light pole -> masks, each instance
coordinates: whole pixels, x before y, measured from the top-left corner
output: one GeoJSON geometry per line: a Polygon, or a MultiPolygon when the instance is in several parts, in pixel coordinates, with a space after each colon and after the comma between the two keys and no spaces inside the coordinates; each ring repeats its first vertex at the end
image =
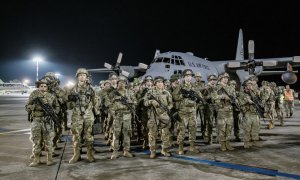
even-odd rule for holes
{"type": "Polygon", "coordinates": [[[40,80],[38,78],[39,62],[43,61],[43,58],[42,58],[38,56],[37,56],[33,58],[33,61],[37,62],[36,63],[36,81],[40,80]]]}

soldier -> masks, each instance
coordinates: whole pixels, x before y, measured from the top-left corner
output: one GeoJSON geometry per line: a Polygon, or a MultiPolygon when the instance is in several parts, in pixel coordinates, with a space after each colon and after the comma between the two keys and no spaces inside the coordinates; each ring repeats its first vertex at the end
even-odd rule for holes
{"type": "Polygon", "coordinates": [[[216,90],[217,80],[218,80],[216,75],[214,74],[207,76],[207,80],[208,82],[204,89],[203,94],[208,104],[206,106],[204,110],[205,110],[204,116],[206,128],[204,136],[204,140],[208,141],[207,142],[207,144],[212,144],[213,136],[213,128],[216,124],[216,117],[217,111],[216,113],[215,103],[213,99],[212,100],[212,96],[216,94],[216,90]]]}
{"type": "Polygon", "coordinates": [[[57,149],[57,142],[61,142],[62,132],[62,124],[64,124],[64,128],[65,130],[69,130],[69,128],[67,126],[67,119],[68,121],[67,115],[67,111],[66,100],[65,91],[61,88],[59,86],[60,82],[58,78],[57,79],[54,72],[47,72],[45,76],[41,79],[45,79],[48,83],[48,92],[52,94],[56,97],[61,108],[60,107],[60,111],[58,115],[60,119],[60,124],[58,125],[54,125],[55,134],[53,145],[54,148],[57,149]]]}
{"type": "Polygon", "coordinates": [[[199,92],[195,92],[193,87],[191,83],[193,73],[191,69],[187,69],[183,71],[184,80],[183,84],[174,90],[172,95],[175,101],[179,102],[179,114],[180,122],[178,122],[178,129],[179,133],[177,138],[177,142],[179,145],[179,149],[178,153],[181,155],[185,154],[184,153],[183,146],[185,137],[185,133],[187,127],[189,131],[189,133],[190,151],[194,153],[199,153],[200,151],[195,147],[196,135],[197,124],[196,119],[196,112],[198,97],[203,97],[201,96],[203,95],[199,92]],[[197,97],[197,98],[191,96],[191,93],[194,93],[197,97]]]}
{"type": "Polygon", "coordinates": [[[108,107],[106,105],[105,100],[108,94],[108,90],[110,89],[110,81],[108,80],[104,81],[102,83],[102,87],[101,91],[98,92],[98,97],[99,95],[100,101],[101,103],[99,108],[101,113],[100,129],[102,129],[102,132],[100,130],[100,133],[107,132],[105,131],[108,130],[108,126],[109,126],[107,121],[108,113],[108,107]]]}
{"type": "Polygon", "coordinates": [[[243,82],[244,89],[240,93],[239,98],[238,96],[241,112],[242,110],[243,117],[241,123],[241,127],[243,128],[244,134],[244,147],[245,149],[249,149],[252,145],[257,147],[261,147],[260,143],[259,142],[260,122],[259,114],[258,113],[255,105],[252,98],[256,95],[255,94],[252,89],[253,84],[251,80],[247,80],[243,82]]]}
{"type": "Polygon", "coordinates": [[[134,109],[137,103],[135,98],[131,93],[130,94],[126,88],[127,80],[124,76],[120,76],[118,79],[117,84],[117,89],[116,89],[109,94],[109,100],[108,100],[110,105],[109,107],[112,112],[114,112],[113,115],[113,123],[112,127],[113,133],[113,139],[112,146],[113,152],[111,158],[112,159],[114,159],[118,158],[118,151],[120,147],[120,140],[121,134],[123,137],[123,151],[124,151],[123,155],[130,158],[134,156],[130,153],[130,138],[132,131],[132,127],[131,129],[133,115],[135,115],[134,109]]]}
{"type": "Polygon", "coordinates": [[[87,161],[91,162],[95,161],[93,148],[94,138],[92,133],[94,121],[100,121],[99,100],[91,86],[87,82],[89,76],[88,71],[84,68],[79,68],[77,71],[75,76],[78,78],[78,82],[75,86],[71,88],[67,95],[68,99],[68,109],[72,110],[72,114],[71,121],[72,119],[71,129],[73,136],[73,149],[74,153],[72,157],[69,162],[71,164],[77,162],[80,158],[80,154],[82,138],[83,136],[87,149],[87,161]]]}
{"type": "Polygon", "coordinates": [[[286,85],[286,89],[284,91],[284,104],[286,113],[286,117],[292,117],[293,114],[294,102],[295,93],[293,89],[291,89],[289,85],[286,85]]]}
{"type": "Polygon", "coordinates": [[[232,88],[228,86],[229,75],[227,73],[223,73],[219,75],[219,82],[217,86],[217,90],[216,94],[212,95],[212,98],[215,102],[217,110],[217,124],[218,136],[218,140],[221,146],[220,149],[223,151],[230,150],[234,150],[234,148],[229,143],[233,126],[233,108],[231,100],[231,97],[235,97],[234,91],[232,91],[232,88]]]}
{"type": "Polygon", "coordinates": [[[171,85],[170,80],[166,79],[164,81],[164,89],[166,89],[168,91],[170,89],[171,85]]]}
{"type": "Polygon", "coordinates": [[[284,126],[284,88],[285,90],[284,86],[278,86],[275,93],[276,99],[276,104],[275,106],[277,114],[278,120],[280,121],[280,125],[283,126],[284,126]]]}
{"type": "MultiPolygon", "coordinates": [[[[198,105],[197,103],[197,112],[196,110],[197,120],[199,116],[199,118],[201,123],[201,130],[202,136],[204,139],[205,133],[205,128],[206,126],[204,118],[204,105],[199,103],[198,105]]],[[[194,87],[196,92],[200,92],[202,93],[205,87],[205,83],[203,83],[202,79],[201,81],[202,76],[200,72],[196,72],[194,77],[195,79],[195,83],[193,84],[193,88],[194,87]]]]}
{"type": "Polygon", "coordinates": [[[266,115],[269,119],[268,129],[272,129],[274,128],[274,124],[275,106],[275,96],[273,91],[269,86],[267,81],[262,81],[262,86],[260,90],[260,94],[262,102],[265,108],[265,111],[266,115]]]}
{"type": "Polygon", "coordinates": [[[170,138],[170,133],[169,129],[171,125],[169,114],[170,111],[173,106],[172,97],[170,93],[166,90],[164,90],[164,77],[159,76],[154,79],[155,87],[148,91],[144,98],[144,105],[150,109],[149,113],[151,118],[148,121],[147,126],[149,130],[149,144],[151,155],[150,153],[150,158],[156,158],[156,141],[158,134],[159,129],[161,129],[162,150],[161,153],[165,156],[170,157],[170,152],[169,154],[168,149],[171,145],[170,138]]]}
{"type": "MultiPolygon", "coordinates": [[[[239,128],[239,116],[240,112],[239,107],[235,107],[234,105],[233,109],[233,113],[234,127],[234,133],[235,139],[237,142],[241,142],[239,128]]],[[[232,89],[234,94],[235,94],[235,97],[238,97],[239,93],[237,90],[237,84],[235,80],[231,80],[230,82],[229,80],[229,85],[232,89]]],[[[251,83],[253,82],[251,81],[250,81],[251,83]]]]}
{"type": "Polygon", "coordinates": [[[53,165],[54,163],[52,157],[54,150],[53,146],[54,130],[54,122],[51,116],[47,115],[42,107],[47,105],[53,109],[54,113],[59,113],[59,105],[55,96],[47,92],[47,80],[41,80],[36,83],[38,88],[38,89],[33,91],[30,95],[29,99],[25,107],[27,112],[30,114],[31,128],[31,132],[30,139],[33,144],[33,150],[34,158],[33,162],[28,166],[32,167],[36,166],[40,163],[41,145],[41,141],[44,141],[46,147],[47,153],[47,165],[53,165]]]}
{"type": "Polygon", "coordinates": [[[137,94],[138,105],[137,108],[137,113],[140,119],[141,124],[140,128],[141,134],[143,138],[143,146],[142,146],[144,149],[148,147],[149,142],[148,141],[148,129],[147,124],[150,117],[149,116],[148,108],[145,107],[144,102],[144,97],[147,92],[153,88],[153,80],[152,76],[148,75],[149,76],[145,76],[144,79],[145,86],[141,88],[137,94]]]}

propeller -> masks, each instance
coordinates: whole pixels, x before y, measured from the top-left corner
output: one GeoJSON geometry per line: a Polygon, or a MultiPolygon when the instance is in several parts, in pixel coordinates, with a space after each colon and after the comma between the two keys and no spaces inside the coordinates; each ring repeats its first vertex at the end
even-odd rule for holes
{"type": "Polygon", "coordinates": [[[122,61],[123,54],[121,51],[118,56],[117,61],[115,66],[113,66],[110,64],[105,62],[104,65],[104,67],[115,72],[118,76],[121,75],[128,77],[130,73],[121,69],[120,65],[122,61]]]}
{"type": "Polygon", "coordinates": [[[272,60],[264,61],[255,60],[254,55],[254,42],[253,40],[249,40],[248,43],[248,61],[233,61],[228,63],[227,66],[227,67],[232,68],[243,69],[247,69],[249,73],[249,75],[256,75],[257,73],[255,72],[257,68],[260,68],[262,71],[262,67],[270,67],[278,65],[276,60],[272,60]]]}

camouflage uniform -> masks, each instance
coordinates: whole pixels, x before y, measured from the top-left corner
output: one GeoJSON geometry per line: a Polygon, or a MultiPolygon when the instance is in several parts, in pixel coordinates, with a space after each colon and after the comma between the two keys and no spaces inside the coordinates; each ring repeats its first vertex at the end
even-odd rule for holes
{"type": "Polygon", "coordinates": [[[283,126],[283,89],[282,89],[279,87],[277,87],[275,82],[271,82],[270,85],[270,86],[272,89],[274,93],[275,99],[275,113],[277,117],[280,122],[280,125],[283,126]]]}
{"type": "Polygon", "coordinates": [[[268,129],[272,129],[274,128],[274,124],[275,106],[275,96],[273,90],[268,86],[268,82],[267,81],[263,81],[262,84],[262,86],[260,90],[260,94],[262,102],[264,105],[267,118],[269,118],[269,120],[268,129]]]}
{"type": "MultiPolygon", "coordinates": [[[[240,112],[239,107],[237,107],[233,106],[233,111],[234,127],[234,132],[235,140],[239,142],[241,141],[240,137],[239,124],[239,116],[240,112]]],[[[239,96],[239,91],[236,91],[237,85],[236,81],[235,80],[231,80],[230,82],[229,80],[229,85],[232,89],[234,96],[237,97],[239,96]]],[[[250,82],[252,83],[251,80],[250,82]]]]}
{"type": "Polygon", "coordinates": [[[87,147],[87,158],[89,162],[93,162],[95,160],[94,157],[93,144],[94,140],[93,133],[92,135],[94,121],[96,116],[98,118],[100,114],[99,109],[99,100],[91,86],[87,82],[83,82],[80,78],[85,74],[88,78],[88,73],[86,69],[82,68],[79,68],[76,73],[76,77],[78,77],[79,81],[75,86],[71,88],[70,92],[68,92],[67,96],[69,101],[68,104],[68,108],[72,111],[72,115],[71,119],[72,121],[71,125],[71,129],[73,136],[73,148],[74,154],[72,158],[70,159],[69,163],[73,163],[77,162],[80,158],[80,151],[82,146],[81,143],[83,138],[87,147]]]}
{"type": "MultiPolygon", "coordinates": [[[[175,89],[172,94],[174,99],[174,100],[179,102],[179,112],[180,122],[178,122],[178,128],[179,134],[178,132],[177,142],[179,145],[179,152],[177,152],[181,155],[184,154],[183,147],[185,136],[185,132],[187,127],[188,127],[189,133],[190,151],[196,153],[200,152],[195,148],[196,134],[197,125],[196,118],[196,111],[197,105],[195,100],[193,100],[189,97],[183,97],[182,90],[184,90],[188,91],[193,90],[194,92],[194,89],[190,81],[193,74],[192,70],[188,69],[185,69],[183,73],[185,79],[191,78],[189,80],[185,80],[182,85],[175,89]]],[[[201,92],[196,92],[198,96],[202,96],[201,92]]]]}
{"type": "Polygon", "coordinates": [[[213,127],[215,126],[216,122],[216,114],[217,114],[215,106],[216,106],[214,101],[212,98],[212,96],[216,94],[216,86],[217,76],[215,75],[209,75],[207,79],[208,81],[207,85],[205,87],[203,94],[208,104],[206,105],[205,110],[204,116],[205,122],[205,130],[204,139],[208,144],[212,144],[213,134],[213,127]]]}
{"type": "MultiPolygon", "coordinates": [[[[55,110],[55,114],[59,112],[59,105],[56,98],[51,94],[45,91],[41,91],[39,87],[39,89],[35,90],[30,94],[29,99],[25,107],[26,111],[30,113],[31,125],[31,132],[30,139],[33,144],[33,149],[32,151],[34,155],[34,160],[29,166],[34,167],[32,166],[36,166],[40,163],[41,145],[41,141],[44,141],[46,147],[47,153],[47,165],[51,165],[54,164],[52,159],[52,155],[54,151],[53,144],[53,139],[55,134],[54,129],[54,123],[50,116],[46,115],[39,103],[35,101],[37,97],[40,98],[43,104],[48,104],[55,110]]],[[[47,81],[43,80],[37,82],[38,86],[43,86],[47,84],[47,81]]]]}
{"type": "Polygon", "coordinates": [[[217,86],[217,90],[216,94],[212,95],[212,98],[215,102],[217,110],[217,121],[218,141],[219,141],[221,145],[220,149],[223,151],[229,150],[233,150],[233,149],[229,143],[233,126],[233,107],[230,98],[227,94],[228,93],[229,95],[234,97],[234,92],[231,87],[227,85],[227,83],[222,82],[224,78],[225,78],[229,79],[229,75],[226,73],[219,75],[219,82],[217,86]],[[223,92],[226,91],[227,93],[223,92]]]}
{"type": "MultiPolygon", "coordinates": [[[[205,130],[206,124],[204,123],[206,123],[204,119],[204,107],[205,107],[204,105],[199,103],[198,105],[197,103],[197,107],[196,116],[199,117],[201,124],[201,132],[203,137],[205,136],[205,132],[206,128],[205,130]]],[[[201,73],[197,72],[195,74],[195,78],[196,80],[194,84],[193,85],[194,88],[196,92],[200,92],[202,93],[205,87],[205,83],[202,82],[201,79],[202,76],[201,73]]]]}
{"type": "Polygon", "coordinates": [[[251,90],[252,82],[247,80],[243,83],[245,87],[244,91],[241,91],[238,98],[239,100],[240,107],[243,115],[242,121],[240,122],[243,129],[244,135],[244,148],[248,149],[252,146],[252,142],[254,146],[259,146],[259,142],[258,144],[259,139],[260,125],[260,120],[259,115],[253,101],[252,101],[250,93],[253,93],[254,96],[254,92],[249,92],[253,90],[251,90]]]}
{"type": "Polygon", "coordinates": [[[61,120],[60,122],[61,124],[59,125],[54,125],[55,135],[54,139],[53,140],[53,144],[54,148],[57,148],[57,142],[60,141],[61,135],[62,137],[62,123],[64,123],[65,130],[67,130],[68,129],[67,124],[67,113],[66,100],[65,91],[61,88],[59,86],[60,80],[55,77],[55,73],[51,72],[47,72],[45,76],[41,79],[45,79],[48,83],[48,92],[52,94],[56,97],[61,108],[60,110],[61,110],[58,115],[61,120]]]}
{"type": "Polygon", "coordinates": [[[111,157],[111,159],[116,159],[118,156],[118,151],[120,147],[120,137],[123,136],[123,144],[124,156],[127,157],[133,157],[131,153],[129,152],[130,150],[130,138],[132,131],[132,115],[133,115],[129,107],[133,108],[134,109],[137,103],[136,100],[135,96],[133,96],[124,86],[124,89],[120,88],[121,81],[123,83],[127,83],[126,77],[120,76],[118,80],[118,86],[116,90],[112,91],[109,95],[109,100],[108,100],[110,104],[109,107],[112,113],[113,117],[113,122],[112,126],[113,134],[113,140],[112,145],[113,153],[111,157]],[[122,98],[125,98],[125,102],[122,102],[122,98]]]}
{"type": "Polygon", "coordinates": [[[140,127],[140,133],[143,139],[143,148],[146,149],[149,143],[148,138],[148,129],[147,124],[150,117],[149,116],[149,109],[145,107],[144,102],[144,97],[147,92],[152,89],[153,78],[150,76],[146,76],[144,79],[145,87],[140,88],[140,89],[137,94],[138,105],[137,108],[137,113],[140,119],[141,124],[140,127]]]}
{"type": "Polygon", "coordinates": [[[156,140],[158,136],[158,130],[161,129],[162,150],[162,154],[166,156],[170,156],[170,155],[167,149],[171,146],[170,138],[171,135],[169,129],[171,126],[170,118],[167,111],[160,107],[159,103],[151,97],[151,95],[159,101],[160,101],[163,106],[164,106],[170,111],[173,106],[172,97],[168,91],[163,89],[163,84],[161,88],[160,89],[157,85],[158,81],[159,82],[163,83],[163,78],[161,77],[156,77],[155,79],[156,87],[148,91],[144,98],[144,105],[150,109],[148,112],[149,114],[150,119],[148,121],[147,126],[149,130],[149,145],[151,153],[150,158],[155,158],[156,154],[156,140]]]}

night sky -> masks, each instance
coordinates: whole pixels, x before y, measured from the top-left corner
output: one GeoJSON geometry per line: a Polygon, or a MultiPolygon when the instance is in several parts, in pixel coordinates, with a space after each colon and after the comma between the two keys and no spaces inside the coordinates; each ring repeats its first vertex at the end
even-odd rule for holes
{"type": "MultiPolygon", "coordinates": [[[[81,67],[90,68],[102,68],[105,61],[114,65],[119,52],[123,52],[123,65],[136,65],[140,62],[148,64],[152,61],[156,48],[163,52],[168,51],[191,52],[200,57],[206,57],[210,60],[227,60],[234,59],[236,48],[239,28],[243,28],[245,48],[249,39],[255,40],[255,58],[286,57],[300,55],[300,11],[297,5],[283,1],[279,3],[271,1],[267,3],[257,2],[247,3],[243,1],[209,1],[205,2],[199,1],[162,2],[158,1],[137,2],[129,1],[104,1],[100,3],[88,3],[84,1],[24,1],[9,1],[0,3],[0,78],[5,81],[28,78],[33,82],[36,77],[36,64],[32,60],[33,56],[37,54],[45,57],[45,62],[40,63],[40,77],[49,71],[62,73],[62,83],[74,77],[77,68],[81,67]]],[[[107,76],[103,74],[93,74],[94,84],[107,76]]],[[[280,84],[280,75],[277,79],[280,84]]]]}

